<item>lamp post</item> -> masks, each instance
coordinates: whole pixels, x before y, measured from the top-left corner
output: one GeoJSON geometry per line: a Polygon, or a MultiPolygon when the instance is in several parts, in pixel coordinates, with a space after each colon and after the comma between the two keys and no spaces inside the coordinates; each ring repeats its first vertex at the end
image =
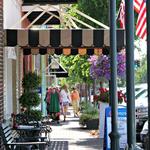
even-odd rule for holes
{"type": "Polygon", "coordinates": [[[115,18],[116,12],[116,0],[110,0],[110,33],[110,49],[111,61],[111,81],[110,79],[111,84],[110,89],[111,87],[110,94],[111,103],[112,119],[112,132],[110,133],[111,143],[111,149],[114,150],[119,150],[119,141],[118,124],[117,120],[118,116],[118,105],[117,88],[117,54],[116,37],[116,16],[115,18]]]}
{"type": "Polygon", "coordinates": [[[133,4],[133,0],[125,0],[126,24],[126,71],[126,77],[127,95],[127,137],[128,149],[131,150],[135,149],[136,138],[135,121],[135,101],[134,84],[134,13],[133,4]]]}

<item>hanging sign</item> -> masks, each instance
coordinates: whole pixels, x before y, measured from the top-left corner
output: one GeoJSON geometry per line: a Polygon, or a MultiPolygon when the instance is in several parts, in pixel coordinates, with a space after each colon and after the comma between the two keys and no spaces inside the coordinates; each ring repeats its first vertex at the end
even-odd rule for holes
{"type": "Polygon", "coordinates": [[[8,59],[12,59],[16,60],[17,56],[16,57],[16,52],[15,47],[5,47],[6,52],[7,50],[8,59]]]}

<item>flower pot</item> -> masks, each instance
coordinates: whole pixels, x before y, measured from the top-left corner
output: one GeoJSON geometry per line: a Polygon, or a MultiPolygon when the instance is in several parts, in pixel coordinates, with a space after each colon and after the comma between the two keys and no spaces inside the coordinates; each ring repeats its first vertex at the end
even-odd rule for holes
{"type": "Polygon", "coordinates": [[[90,121],[89,119],[86,123],[87,130],[88,129],[98,129],[99,123],[99,119],[91,119],[90,121]]]}
{"type": "Polygon", "coordinates": [[[100,119],[99,122],[100,126],[99,124],[100,138],[104,138],[105,122],[105,109],[110,106],[109,105],[108,103],[99,102],[99,116],[100,114],[99,119],[100,119]]]}

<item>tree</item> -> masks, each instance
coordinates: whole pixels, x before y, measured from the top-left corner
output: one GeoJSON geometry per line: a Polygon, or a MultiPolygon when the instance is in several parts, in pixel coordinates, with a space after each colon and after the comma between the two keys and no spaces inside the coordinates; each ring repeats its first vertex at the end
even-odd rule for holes
{"type": "Polygon", "coordinates": [[[147,82],[147,60],[145,57],[141,60],[140,67],[138,67],[135,73],[135,82],[138,83],[143,83],[147,82]]]}
{"type": "MultiPolygon", "coordinates": [[[[85,13],[86,14],[103,23],[107,25],[108,25],[109,20],[107,19],[109,19],[108,14],[108,0],[80,0],[78,3],[78,9],[85,13]]],[[[89,21],[84,21],[87,23],[92,24],[90,25],[95,26],[95,24],[94,24],[89,21]]],[[[85,19],[83,18],[79,18],[83,20],[85,19]]]]}
{"type": "MultiPolygon", "coordinates": [[[[78,3],[77,8],[84,13],[105,24],[105,25],[109,25],[109,0],[79,0],[78,3]]],[[[88,21],[84,18],[80,17],[80,19],[84,21],[89,24],[90,24],[94,27],[98,27],[95,24],[90,21],[88,21]]],[[[117,7],[116,9],[118,12],[119,8],[119,7],[121,0],[117,0],[117,7]]],[[[117,12],[116,13],[117,15],[117,12]]]]}
{"type": "MultiPolygon", "coordinates": [[[[83,56],[77,55],[75,56],[63,56],[61,57],[61,61],[65,68],[67,69],[69,76],[67,79],[67,84],[68,82],[71,86],[76,84],[77,83],[81,84],[85,83],[86,87],[85,85],[85,95],[87,101],[88,98],[88,94],[86,93],[91,93],[86,91],[89,91],[90,87],[90,83],[92,83],[92,82],[89,72],[90,65],[88,61],[87,62],[88,57],[87,55],[83,56]]],[[[90,95],[89,98],[90,100],[90,95]]]]}
{"type": "Polygon", "coordinates": [[[64,66],[67,70],[69,75],[69,78],[67,78],[71,81],[73,82],[71,83],[78,83],[76,82],[80,83],[83,82],[87,81],[85,82],[90,82],[90,80],[89,69],[90,65],[87,60],[88,56],[83,56],[77,55],[75,56],[63,56],[61,57],[61,61],[64,66]]]}

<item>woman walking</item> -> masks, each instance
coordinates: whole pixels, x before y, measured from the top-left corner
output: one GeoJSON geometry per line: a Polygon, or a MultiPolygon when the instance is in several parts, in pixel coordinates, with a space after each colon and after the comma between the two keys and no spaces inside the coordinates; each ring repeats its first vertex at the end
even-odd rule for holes
{"type": "Polygon", "coordinates": [[[55,88],[52,88],[48,89],[48,90],[46,94],[47,111],[47,113],[53,120],[51,121],[57,121],[57,123],[59,123],[60,115],[60,106],[59,95],[59,91],[55,88]]]}
{"type": "Polygon", "coordinates": [[[64,121],[66,121],[66,117],[68,109],[68,108],[70,101],[70,96],[68,90],[67,85],[63,85],[61,88],[60,94],[60,98],[62,105],[62,107],[63,111],[62,109],[64,117],[64,121]]]}
{"type": "Polygon", "coordinates": [[[76,89],[75,87],[72,88],[71,97],[72,103],[74,115],[74,117],[78,117],[79,107],[79,102],[80,96],[79,98],[79,93],[76,89]]]}

